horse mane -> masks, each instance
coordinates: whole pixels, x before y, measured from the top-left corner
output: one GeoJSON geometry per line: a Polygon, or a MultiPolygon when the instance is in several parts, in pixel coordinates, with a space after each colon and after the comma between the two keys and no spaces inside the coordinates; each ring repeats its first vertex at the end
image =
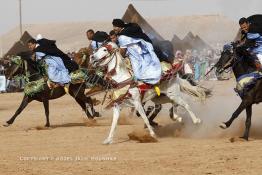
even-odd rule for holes
{"type": "Polygon", "coordinates": [[[81,64],[85,63],[89,64],[89,57],[92,53],[92,50],[89,48],[82,48],[77,52],[76,52],[73,58],[75,62],[79,65],[83,65],[81,64]],[[85,54],[86,56],[86,61],[83,61],[82,59],[85,54]]]}

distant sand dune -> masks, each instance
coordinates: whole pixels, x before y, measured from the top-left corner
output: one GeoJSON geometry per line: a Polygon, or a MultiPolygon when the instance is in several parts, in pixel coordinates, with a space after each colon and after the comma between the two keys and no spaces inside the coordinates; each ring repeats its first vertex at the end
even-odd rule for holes
{"type": "MultiPolygon", "coordinates": [[[[217,42],[221,42],[224,43],[233,40],[238,29],[237,22],[230,20],[225,16],[213,15],[203,15],[201,16],[185,16],[153,18],[146,19],[159,34],[168,40],[171,40],[174,34],[180,37],[181,39],[190,31],[198,35],[211,45],[217,42]]],[[[103,30],[109,32],[112,28],[111,21],[93,21],[89,22],[81,22],[61,23],[39,24],[28,24],[24,25],[23,29],[28,31],[32,36],[36,36],[40,32],[44,37],[57,40],[57,43],[61,49],[65,51],[69,51],[78,50],[79,48],[87,46],[88,42],[85,35],[85,31],[90,28],[92,28],[95,30],[103,30]]],[[[13,44],[13,43],[19,39],[19,30],[20,29],[16,28],[1,36],[3,51],[5,54],[13,44]]]]}

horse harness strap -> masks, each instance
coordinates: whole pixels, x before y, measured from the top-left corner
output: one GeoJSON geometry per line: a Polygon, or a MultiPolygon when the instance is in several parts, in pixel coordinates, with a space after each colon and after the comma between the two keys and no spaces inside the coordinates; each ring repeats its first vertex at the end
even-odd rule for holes
{"type": "MultiPolygon", "coordinates": [[[[116,68],[118,64],[117,58],[116,61],[114,68],[110,71],[106,73],[105,77],[109,77],[110,78],[114,75],[116,74],[116,68]]],[[[112,53],[115,54],[111,57],[113,58],[113,56],[116,56],[116,52],[112,53]]],[[[111,60],[112,60],[112,59],[111,58],[111,60]]]]}

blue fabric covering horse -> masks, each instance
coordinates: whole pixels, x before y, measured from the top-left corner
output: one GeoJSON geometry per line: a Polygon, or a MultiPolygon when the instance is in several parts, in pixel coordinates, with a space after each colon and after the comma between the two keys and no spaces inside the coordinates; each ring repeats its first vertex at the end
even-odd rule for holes
{"type": "Polygon", "coordinates": [[[256,72],[252,72],[252,73],[245,74],[241,76],[236,79],[237,83],[235,90],[239,95],[241,97],[243,97],[247,91],[251,89],[256,84],[257,80],[261,79],[262,77],[262,73],[257,71],[256,72]]]}

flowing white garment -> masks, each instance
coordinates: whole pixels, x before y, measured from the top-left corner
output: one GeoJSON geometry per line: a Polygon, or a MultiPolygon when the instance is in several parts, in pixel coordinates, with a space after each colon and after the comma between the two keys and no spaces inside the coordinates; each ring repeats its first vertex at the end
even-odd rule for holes
{"type": "Polygon", "coordinates": [[[6,77],[4,75],[0,75],[0,93],[2,91],[6,91],[6,77]]]}
{"type": "Polygon", "coordinates": [[[132,67],[134,73],[135,79],[142,81],[149,84],[154,84],[158,83],[161,77],[161,65],[159,60],[154,51],[152,44],[143,40],[144,39],[137,39],[129,37],[122,35],[121,34],[118,38],[118,43],[119,41],[120,48],[126,48],[127,50],[127,55],[129,56],[132,67]]]}
{"type": "Polygon", "coordinates": [[[42,59],[45,55],[45,63],[46,63],[48,67],[47,70],[48,78],[52,81],[56,83],[65,84],[70,82],[71,80],[70,76],[68,71],[64,65],[63,60],[59,57],[51,56],[43,54],[45,53],[40,52],[36,52],[36,58],[38,59],[42,59]]]}

